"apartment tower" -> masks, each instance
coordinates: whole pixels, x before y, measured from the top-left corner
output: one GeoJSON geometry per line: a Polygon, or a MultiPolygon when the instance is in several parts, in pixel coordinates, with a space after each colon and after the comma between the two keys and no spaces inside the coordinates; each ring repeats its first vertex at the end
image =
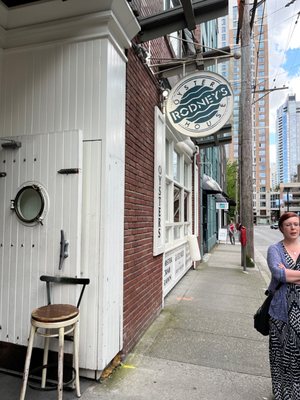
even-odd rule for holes
{"type": "Polygon", "coordinates": [[[283,105],[279,107],[277,111],[276,126],[277,160],[277,175],[279,183],[284,183],[293,182],[297,177],[297,167],[300,162],[300,101],[296,101],[296,94],[290,94],[283,105]]]}
{"type": "MultiPolygon", "coordinates": [[[[254,222],[262,224],[270,222],[270,192],[269,139],[269,99],[267,94],[268,84],[268,30],[265,5],[262,4],[255,9],[255,16],[252,28],[251,45],[252,90],[253,140],[253,192],[254,222]]],[[[238,161],[239,155],[239,146],[241,133],[239,128],[240,108],[241,74],[241,59],[231,58],[230,62],[225,62],[219,65],[219,72],[228,79],[233,88],[234,96],[234,108],[232,120],[232,143],[227,146],[227,156],[229,161],[238,161]]],[[[229,0],[229,15],[219,19],[219,46],[222,47],[229,44],[233,51],[239,51],[240,41],[236,44],[237,40],[238,22],[239,14],[236,0],[229,0]]]]}

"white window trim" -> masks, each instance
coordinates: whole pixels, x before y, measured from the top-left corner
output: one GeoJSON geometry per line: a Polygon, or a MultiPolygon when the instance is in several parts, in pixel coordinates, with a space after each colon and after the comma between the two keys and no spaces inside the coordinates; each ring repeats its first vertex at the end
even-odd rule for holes
{"type": "Polygon", "coordinates": [[[187,242],[188,236],[192,234],[192,222],[193,218],[192,201],[192,172],[193,164],[192,160],[193,154],[196,148],[188,137],[181,134],[170,129],[166,123],[164,114],[156,107],[155,110],[155,141],[154,170],[154,215],[153,238],[153,255],[158,255],[164,252],[169,251],[187,242]],[[174,184],[181,189],[181,222],[173,222],[174,214],[174,184]],[[174,149],[179,155],[180,177],[178,182],[173,177],[173,153],[174,149]],[[184,193],[188,192],[187,217],[187,222],[184,221],[184,193]],[[179,227],[180,231],[180,238],[174,239],[174,230],[179,227]],[[169,142],[169,156],[166,158],[166,138],[169,142]],[[184,179],[185,169],[187,174],[187,180],[184,179]],[[169,237],[167,242],[166,239],[167,233],[169,237]],[[166,220],[168,215],[170,220],[166,220]],[[169,162],[168,166],[165,164],[169,162]]]}

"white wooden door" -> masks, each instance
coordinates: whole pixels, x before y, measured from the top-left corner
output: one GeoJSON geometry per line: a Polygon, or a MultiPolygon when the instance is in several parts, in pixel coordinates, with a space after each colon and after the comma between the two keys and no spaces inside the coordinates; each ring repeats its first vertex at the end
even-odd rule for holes
{"type": "MultiPolygon", "coordinates": [[[[80,249],[82,181],[82,139],[80,130],[20,136],[12,139],[21,142],[21,147],[16,149],[0,148],[0,327],[0,340],[12,343],[27,345],[31,310],[45,304],[46,298],[45,284],[39,281],[40,275],[45,274],[69,276],[80,276],[80,249]],[[68,255],[60,266],[60,252],[61,230],[69,244],[66,248],[68,255]],[[33,216],[36,208],[41,211],[37,217],[33,216]]],[[[76,296],[76,288],[69,286],[56,293],[56,302],[74,301],[76,296]]]]}

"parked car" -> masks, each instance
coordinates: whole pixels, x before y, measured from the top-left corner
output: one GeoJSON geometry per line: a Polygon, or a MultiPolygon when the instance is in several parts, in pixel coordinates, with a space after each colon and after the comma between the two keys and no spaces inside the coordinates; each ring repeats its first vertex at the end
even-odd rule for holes
{"type": "Polygon", "coordinates": [[[279,222],[276,222],[270,225],[271,230],[272,229],[278,229],[279,228],[278,223],[279,222]]]}

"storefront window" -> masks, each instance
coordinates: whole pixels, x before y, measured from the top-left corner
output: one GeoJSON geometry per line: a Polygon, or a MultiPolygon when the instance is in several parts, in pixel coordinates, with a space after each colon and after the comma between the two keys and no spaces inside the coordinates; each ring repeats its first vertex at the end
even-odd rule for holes
{"type": "Polygon", "coordinates": [[[180,182],[180,158],[178,153],[174,149],[173,154],[173,179],[178,182],[180,182]]]}
{"type": "Polygon", "coordinates": [[[189,218],[189,193],[186,191],[184,191],[184,222],[188,222],[189,218]]]}
{"type": "Polygon", "coordinates": [[[174,229],[174,239],[176,240],[180,238],[180,226],[175,226],[174,229]]]}
{"type": "Polygon", "coordinates": [[[181,189],[176,186],[174,186],[174,195],[173,197],[174,201],[174,205],[173,209],[174,211],[174,215],[173,222],[180,222],[181,201],[181,189]]]}
{"type": "Polygon", "coordinates": [[[171,214],[169,205],[170,203],[170,199],[172,199],[172,193],[169,192],[172,190],[171,185],[171,181],[168,180],[168,178],[166,178],[165,199],[165,220],[167,223],[171,222],[171,214]]]}
{"type": "Polygon", "coordinates": [[[166,141],[166,174],[169,175],[170,175],[170,143],[167,139],[166,141]]]}
{"type": "Polygon", "coordinates": [[[171,238],[171,231],[172,233],[171,229],[173,229],[169,226],[166,227],[165,238],[165,243],[168,244],[170,242],[171,238]]]}
{"type": "Polygon", "coordinates": [[[175,142],[169,138],[166,141],[166,157],[165,198],[165,243],[171,245],[176,241],[185,237],[190,234],[192,213],[191,209],[192,205],[191,196],[192,161],[183,153],[179,150],[175,149],[175,142]]]}
{"type": "Polygon", "coordinates": [[[190,172],[189,166],[185,161],[184,163],[184,186],[187,187],[189,186],[189,170],[190,172]]]}

